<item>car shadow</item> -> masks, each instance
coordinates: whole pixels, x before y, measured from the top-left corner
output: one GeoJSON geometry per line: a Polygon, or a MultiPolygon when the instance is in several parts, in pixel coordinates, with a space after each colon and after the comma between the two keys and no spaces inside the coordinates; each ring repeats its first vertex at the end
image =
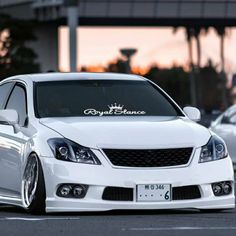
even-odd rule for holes
{"type": "Polygon", "coordinates": [[[212,214],[216,213],[220,214],[230,214],[235,213],[234,210],[227,210],[218,212],[212,211],[202,211],[195,209],[184,209],[152,210],[114,210],[98,212],[74,212],[52,213],[46,213],[42,215],[33,215],[26,212],[23,208],[15,206],[0,204],[0,211],[1,215],[5,213],[8,215],[11,215],[11,213],[23,215],[33,216],[37,217],[44,216],[48,216],[69,217],[74,216],[72,217],[81,216],[135,216],[156,215],[186,215],[207,214],[212,214]]]}
{"type": "Polygon", "coordinates": [[[3,212],[10,213],[28,213],[21,207],[15,206],[4,204],[0,204],[0,213],[5,213],[3,212]]]}
{"type": "Polygon", "coordinates": [[[215,214],[213,213],[222,214],[231,214],[235,212],[232,210],[228,210],[216,212],[205,211],[203,212],[199,210],[195,209],[176,209],[174,210],[115,210],[100,212],[93,212],[65,213],[50,213],[50,215],[54,215],[69,216],[67,215],[74,216],[119,216],[123,215],[122,216],[128,215],[126,216],[134,216],[153,215],[186,215],[205,214],[215,214]]]}

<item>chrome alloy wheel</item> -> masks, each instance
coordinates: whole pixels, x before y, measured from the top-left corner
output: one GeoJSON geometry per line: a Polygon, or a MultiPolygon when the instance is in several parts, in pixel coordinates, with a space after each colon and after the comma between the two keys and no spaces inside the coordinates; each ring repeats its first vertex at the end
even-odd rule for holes
{"type": "Polygon", "coordinates": [[[38,183],[39,167],[39,165],[37,157],[33,156],[31,156],[28,161],[24,172],[22,183],[22,198],[23,204],[25,208],[29,208],[35,197],[35,195],[38,183]]]}

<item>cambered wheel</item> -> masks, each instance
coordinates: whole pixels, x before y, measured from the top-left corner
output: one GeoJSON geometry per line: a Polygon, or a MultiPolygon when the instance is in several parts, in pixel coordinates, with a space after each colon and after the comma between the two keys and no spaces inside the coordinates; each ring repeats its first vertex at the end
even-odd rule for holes
{"type": "Polygon", "coordinates": [[[22,182],[22,197],[23,205],[27,211],[33,214],[41,214],[45,212],[45,201],[46,197],[45,190],[45,185],[42,167],[39,159],[36,154],[31,154],[28,159],[27,162],[24,172],[22,182]]]}

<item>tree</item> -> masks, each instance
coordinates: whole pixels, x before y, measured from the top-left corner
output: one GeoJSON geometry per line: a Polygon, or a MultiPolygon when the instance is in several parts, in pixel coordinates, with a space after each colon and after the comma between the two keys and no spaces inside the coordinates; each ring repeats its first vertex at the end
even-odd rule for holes
{"type": "Polygon", "coordinates": [[[191,102],[193,106],[195,106],[197,105],[196,88],[196,84],[194,72],[193,52],[192,40],[194,36],[194,29],[191,27],[186,27],[185,30],[186,40],[188,44],[189,58],[190,76],[189,74],[190,80],[190,86],[191,102]]]}
{"type": "Polygon", "coordinates": [[[225,27],[216,27],[215,29],[220,38],[220,51],[221,67],[221,71],[225,71],[225,59],[224,50],[225,52],[224,48],[224,44],[226,33],[225,27]]]}
{"type": "Polygon", "coordinates": [[[185,35],[188,46],[189,60],[189,65],[191,69],[194,65],[193,58],[193,42],[192,40],[194,36],[194,29],[189,27],[186,27],[185,30],[185,35]]]}
{"type": "Polygon", "coordinates": [[[222,86],[220,86],[221,82],[221,77],[220,79],[221,74],[217,72],[217,70],[215,64],[214,66],[211,60],[209,60],[207,65],[201,68],[199,72],[199,79],[201,82],[203,86],[202,87],[202,95],[204,99],[202,101],[202,107],[203,107],[205,111],[211,111],[214,109],[220,109],[222,106],[222,92],[223,94],[222,86]]]}
{"type": "Polygon", "coordinates": [[[195,26],[194,28],[194,32],[193,32],[195,40],[196,38],[197,52],[197,68],[199,69],[201,66],[201,44],[200,37],[202,28],[198,26],[195,26]]]}
{"type": "Polygon", "coordinates": [[[33,50],[29,47],[27,45],[28,42],[36,40],[33,31],[34,24],[31,22],[12,18],[6,15],[1,15],[0,18],[0,80],[5,78],[17,74],[34,73],[40,71],[40,67],[38,63],[36,63],[37,56],[33,50]]]}
{"type": "Polygon", "coordinates": [[[109,63],[106,69],[107,72],[125,73],[127,73],[127,62],[121,59],[117,59],[115,62],[109,63]]]}
{"type": "MultiPolygon", "coordinates": [[[[190,72],[186,72],[182,67],[162,68],[159,68],[156,66],[152,66],[145,76],[156,83],[166,91],[179,105],[183,107],[190,104],[191,100],[190,89],[189,91],[190,83],[189,76],[190,72]]],[[[214,109],[220,109],[222,106],[222,100],[221,95],[223,91],[222,91],[220,75],[217,70],[215,65],[209,60],[207,65],[199,69],[198,75],[198,80],[202,85],[202,89],[201,93],[203,97],[201,107],[206,111],[210,112],[214,109]]]]}
{"type": "Polygon", "coordinates": [[[224,56],[225,51],[224,46],[225,42],[226,30],[224,26],[219,26],[221,27],[216,27],[215,29],[220,38],[220,50],[221,68],[221,85],[223,90],[222,97],[223,104],[224,108],[227,108],[228,106],[227,96],[226,85],[227,80],[225,72],[225,54],[224,56]]]}
{"type": "MultiPolygon", "coordinates": [[[[185,36],[188,47],[188,62],[190,69],[194,65],[193,58],[193,44],[192,40],[194,36],[194,29],[191,27],[186,27],[184,28],[185,30],[185,36]]],[[[176,33],[178,29],[179,28],[174,28],[174,31],[172,32],[176,33]]]]}
{"type": "Polygon", "coordinates": [[[156,66],[152,66],[150,69],[144,76],[156,83],[168,93],[179,105],[183,107],[190,104],[190,94],[189,89],[190,83],[189,79],[189,75],[182,67],[162,68],[164,69],[159,68],[156,66]]]}

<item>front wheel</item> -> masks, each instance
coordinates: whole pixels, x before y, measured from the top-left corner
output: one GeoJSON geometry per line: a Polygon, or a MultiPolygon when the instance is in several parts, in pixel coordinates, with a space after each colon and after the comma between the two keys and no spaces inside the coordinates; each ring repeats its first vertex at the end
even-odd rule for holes
{"type": "Polygon", "coordinates": [[[28,159],[27,162],[24,172],[22,182],[22,200],[24,208],[29,212],[33,214],[41,214],[45,212],[45,201],[46,197],[45,190],[45,185],[42,167],[39,159],[36,154],[31,154],[28,159]]]}

